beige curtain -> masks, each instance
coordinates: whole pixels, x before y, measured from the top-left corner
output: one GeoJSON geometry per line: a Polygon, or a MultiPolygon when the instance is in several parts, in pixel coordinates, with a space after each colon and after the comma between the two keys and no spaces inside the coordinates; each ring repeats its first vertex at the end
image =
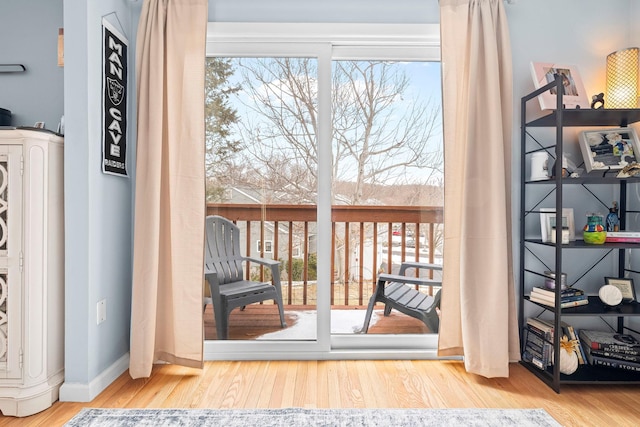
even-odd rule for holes
{"type": "Polygon", "coordinates": [[[137,39],[137,87],[138,117],[133,286],[130,364],[130,375],[134,378],[149,377],[154,361],[161,361],[193,367],[202,367],[203,353],[202,285],[204,220],[205,216],[204,181],[204,82],[207,0],[145,0],[142,8],[137,39]]]}
{"type": "Polygon", "coordinates": [[[441,302],[442,320],[439,335],[439,355],[463,355],[466,371],[488,377],[508,377],[509,362],[519,360],[519,349],[512,261],[511,187],[512,67],[507,23],[502,0],[440,0],[442,52],[445,156],[444,261],[443,281],[446,285],[441,302]]]}

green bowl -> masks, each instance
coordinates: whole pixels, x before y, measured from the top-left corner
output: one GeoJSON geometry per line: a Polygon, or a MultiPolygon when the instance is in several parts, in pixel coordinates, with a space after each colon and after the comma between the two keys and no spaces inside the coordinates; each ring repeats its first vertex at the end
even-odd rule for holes
{"type": "Polygon", "coordinates": [[[583,238],[585,243],[590,244],[604,244],[606,239],[606,233],[607,232],[603,231],[585,232],[587,231],[583,232],[583,238]]]}

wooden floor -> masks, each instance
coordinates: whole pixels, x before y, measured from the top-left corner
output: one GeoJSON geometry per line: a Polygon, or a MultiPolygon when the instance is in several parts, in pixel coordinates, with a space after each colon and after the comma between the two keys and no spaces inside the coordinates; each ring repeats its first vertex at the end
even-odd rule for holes
{"type": "Polygon", "coordinates": [[[275,408],[294,407],[317,408],[543,408],[561,424],[567,426],[640,426],[640,386],[567,386],[558,395],[518,364],[511,365],[510,378],[487,379],[466,373],[462,362],[452,361],[391,361],[279,361],[207,362],[202,370],[165,365],[155,367],[150,378],[132,380],[126,372],[90,403],[56,403],[49,409],[38,414],[20,419],[8,417],[0,418],[0,426],[61,426],[84,407],[119,408],[275,408]]]}
{"type": "MultiPolygon", "coordinates": [[[[560,395],[556,394],[519,364],[511,364],[510,378],[488,379],[466,373],[463,363],[454,361],[390,361],[282,361],[206,362],[203,370],[166,365],[155,367],[149,379],[132,380],[126,372],[93,401],[88,403],[55,403],[53,407],[39,414],[24,418],[0,417],[0,426],[61,426],[84,407],[123,408],[280,408],[287,407],[338,408],[543,408],[564,426],[640,426],[640,386],[564,386],[560,395]]],[[[230,339],[248,339],[280,329],[274,305],[250,306],[244,311],[234,310],[230,320],[230,339]]],[[[394,311],[390,317],[381,319],[370,329],[370,333],[428,333],[422,322],[394,311]]],[[[215,339],[215,327],[211,310],[208,306],[205,315],[205,333],[208,339],[215,339]]],[[[290,326],[296,320],[289,314],[287,321],[290,326]]],[[[304,311],[312,307],[299,307],[304,311]]]]}

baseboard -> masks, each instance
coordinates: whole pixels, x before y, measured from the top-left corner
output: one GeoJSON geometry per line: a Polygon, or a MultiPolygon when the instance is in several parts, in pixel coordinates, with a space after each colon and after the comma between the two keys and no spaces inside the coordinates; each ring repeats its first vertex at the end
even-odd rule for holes
{"type": "Polygon", "coordinates": [[[59,393],[59,400],[67,402],[90,402],[96,397],[122,374],[129,368],[129,354],[128,352],[93,379],[89,384],[64,382],[61,387],[59,393]]]}

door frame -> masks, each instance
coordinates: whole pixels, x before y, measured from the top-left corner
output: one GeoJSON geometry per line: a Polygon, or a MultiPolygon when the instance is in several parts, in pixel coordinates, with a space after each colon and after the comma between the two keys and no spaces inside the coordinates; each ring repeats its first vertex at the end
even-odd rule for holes
{"type": "MultiPolygon", "coordinates": [[[[377,59],[415,61],[440,61],[440,30],[438,24],[376,24],[244,23],[216,23],[208,23],[206,50],[207,56],[231,57],[310,57],[318,59],[318,166],[317,230],[331,230],[331,166],[332,152],[331,129],[331,72],[333,60],[377,59]]],[[[330,329],[331,233],[318,233],[317,340],[236,341],[208,340],[204,343],[204,360],[327,360],[358,359],[437,359],[437,334],[361,335],[332,335],[330,329]]]]}

